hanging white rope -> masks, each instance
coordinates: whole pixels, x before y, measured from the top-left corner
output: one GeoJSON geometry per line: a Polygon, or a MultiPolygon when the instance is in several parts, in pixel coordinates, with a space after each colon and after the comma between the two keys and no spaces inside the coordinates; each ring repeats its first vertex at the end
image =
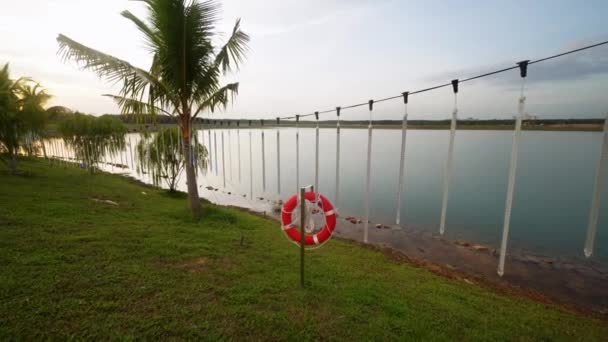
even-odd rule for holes
{"type": "Polygon", "coordinates": [[[340,113],[341,107],[337,107],[336,110],[337,115],[336,138],[336,159],[335,182],[335,193],[334,210],[337,214],[339,203],[339,195],[340,173],[340,113]]]}
{"type": "Polygon", "coordinates": [[[402,124],[402,133],[400,158],[399,179],[399,185],[397,203],[396,224],[399,225],[401,220],[402,200],[402,193],[404,190],[404,174],[405,170],[404,168],[406,145],[407,124],[408,116],[408,102],[409,92],[403,92],[404,106],[404,114],[402,124]]]}
{"type": "Polygon", "coordinates": [[[296,115],[296,194],[300,192],[299,183],[299,115],[296,115]]]}
{"type": "Polygon", "coordinates": [[[215,167],[215,171],[216,177],[218,174],[218,163],[217,146],[217,132],[214,130],[213,134],[214,138],[214,149],[215,163],[214,161],[215,167]]]}
{"type": "Polygon", "coordinates": [[[277,120],[277,129],[276,133],[277,147],[277,193],[280,198],[281,192],[281,178],[280,157],[280,126],[279,128],[280,123],[280,119],[278,117],[277,120]]]}
{"type": "Polygon", "coordinates": [[[253,168],[252,163],[253,165],[252,150],[252,134],[251,129],[250,127],[249,134],[249,156],[250,166],[249,173],[250,179],[249,177],[250,183],[250,199],[253,200],[253,168]]]}
{"type": "Polygon", "coordinates": [[[231,143],[232,141],[231,134],[231,130],[229,127],[228,132],[228,146],[229,166],[229,178],[232,182],[233,178],[233,172],[232,153],[231,143]]]}
{"type": "Polygon", "coordinates": [[[263,194],[267,193],[266,192],[266,178],[265,157],[265,135],[263,125],[264,125],[263,120],[261,120],[261,124],[262,126],[261,130],[261,134],[262,164],[262,184],[263,194]]]}
{"type": "Polygon", "coordinates": [[[365,196],[365,210],[364,233],[364,243],[368,243],[368,234],[370,211],[370,188],[371,166],[372,138],[372,133],[373,129],[372,122],[373,100],[369,100],[369,122],[368,131],[367,166],[366,173],[365,196]]]}
{"type": "Polygon", "coordinates": [[[209,168],[209,173],[211,174],[213,171],[213,167],[214,163],[212,161],[214,154],[211,153],[212,146],[211,137],[211,128],[209,127],[207,131],[208,133],[208,143],[207,148],[209,168]]]}
{"type": "Polygon", "coordinates": [[[237,122],[237,151],[238,171],[238,176],[239,184],[242,183],[241,172],[241,157],[240,138],[240,127],[239,129],[240,124],[241,123],[237,122]]]}
{"type": "Polygon", "coordinates": [[[443,189],[444,187],[442,202],[442,207],[440,223],[440,234],[444,234],[445,230],[447,211],[448,202],[449,196],[449,189],[453,164],[454,143],[455,139],[457,119],[458,109],[457,103],[458,85],[459,80],[453,80],[452,84],[454,95],[454,107],[452,115],[450,133],[449,145],[447,161],[446,166],[444,170],[444,176],[443,189]]]}
{"type": "Polygon", "coordinates": [[[225,190],[226,186],[226,176],[225,161],[224,136],[224,132],[222,129],[221,136],[221,145],[222,161],[222,165],[223,183],[223,187],[225,190]]]}
{"type": "Polygon", "coordinates": [[[315,189],[314,189],[317,196],[318,198],[319,190],[319,120],[318,122],[319,113],[315,112],[316,121],[315,136],[315,189]]]}
{"type": "Polygon", "coordinates": [[[584,248],[584,254],[588,259],[593,253],[594,245],[597,228],[602,190],[604,189],[605,174],[605,170],[608,159],[608,113],[604,123],[601,150],[596,171],[591,208],[589,218],[586,240],[584,248]]]}
{"type": "Polygon", "coordinates": [[[508,238],[509,232],[513,198],[519,152],[522,123],[525,111],[525,104],[526,98],[524,95],[525,77],[527,76],[527,71],[528,61],[523,61],[518,63],[520,70],[520,76],[522,79],[521,93],[518,106],[518,112],[512,145],[512,150],[509,173],[505,209],[503,229],[501,242],[499,264],[497,270],[498,276],[503,276],[504,272],[504,267],[506,256],[508,238]]]}
{"type": "Polygon", "coordinates": [[[135,170],[136,168],[134,164],[133,155],[133,150],[131,137],[129,136],[128,140],[129,142],[129,148],[131,164],[131,169],[135,170]]]}

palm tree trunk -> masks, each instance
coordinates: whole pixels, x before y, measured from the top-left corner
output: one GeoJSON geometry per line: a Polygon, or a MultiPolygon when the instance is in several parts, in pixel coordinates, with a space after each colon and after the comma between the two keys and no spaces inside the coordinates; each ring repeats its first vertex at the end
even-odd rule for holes
{"type": "Polygon", "coordinates": [[[191,141],[189,123],[182,125],[182,140],[183,156],[185,160],[185,166],[186,170],[187,182],[188,195],[190,207],[192,214],[195,218],[199,218],[201,214],[201,206],[198,191],[195,169],[193,162],[192,164],[191,147],[191,141]]]}

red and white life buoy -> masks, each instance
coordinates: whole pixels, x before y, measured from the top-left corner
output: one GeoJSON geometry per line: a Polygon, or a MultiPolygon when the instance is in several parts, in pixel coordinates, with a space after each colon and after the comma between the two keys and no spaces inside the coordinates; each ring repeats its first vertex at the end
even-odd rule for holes
{"type": "MultiPolygon", "coordinates": [[[[320,245],[330,239],[335,228],[336,222],[336,215],[330,202],[322,195],[318,195],[318,199],[317,199],[317,194],[313,192],[306,192],[305,195],[306,200],[315,203],[316,201],[320,201],[320,206],[323,210],[325,215],[325,225],[317,234],[305,234],[305,246],[311,246],[320,245]]],[[[298,204],[298,195],[294,195],[287,200],[283,206],[281,218],[283,231],[292,240],[298,244],[301,244],[301,234],[292,221],[292,213],[298,204]]]]}

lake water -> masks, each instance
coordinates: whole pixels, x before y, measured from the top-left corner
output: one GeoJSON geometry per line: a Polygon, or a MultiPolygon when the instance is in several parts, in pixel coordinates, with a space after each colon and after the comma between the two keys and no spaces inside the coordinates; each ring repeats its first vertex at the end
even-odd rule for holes
{"type": "MultiPolygon", "coordinates": [[[[526,250],[553,256],[582,257],[595,174],[600,150],[601,132],[553,132],[523,131],[513,209],[509,249],[526,250]]],[[[378,129],[373,132],[371,195],[371,222],[395,224],[396,211],[401,210],[402,224],[437,232],[440,220],[444,166],[447,158],[449,130],[408,130],[405,166],[405,189],[401,208],[396,208],[397,199],[401,130],[378,129]]],[[[456,134],[454,163],[447,216],[446,235],[450,238],[466,239],[496,247],[500,245],[513,131],[461,131],[456,134]]],[[[295,128],[280,128],[281,194],[277,194],[277,128],[254,129],[198,131],[199,138],[207,147],[211,133],[211,170],[198,176],[202,196],[214,202],[226,203],[225,195],[204,189],[208,185],[222,189],[226,175],[225,192],[231,192],[236,206],[255,207],[259,197],[284,200],[296,192],[296,171],[295,128]],[[265,156],[266,188],[264,192],[262,172],[262,131],[265,135],[265,156]],[[250,188],[249,134],[251,134],[253,199],[249,198],[250,188]],[[226,160],[222,161],[222,133],[225,141],[224,153],[226,160]]],[[[367,138],[367,129],[341,129],[340,198],[336,204],[342,216],[363,216],[367,138]]],[[[320,172],[319,191],[335,202],[336,129],[320,129],[320,172]]],[[[300,129],[300,185],[314,184],[315,168],[315,129],[300,129]]],[[[594,258],[608,262],[608,192],[604,188],[594,258]]],[[[130,174],[144,181],[149,181],[146,175],[138,175],[131,169],[130,174]]],[[[180,190],[186,191],[184,173],[179,184],[180,190]]],[[[107,171],[126,172],[121,170],[103,166],[107,171]]],[[[139,136],[129,134],[134,145],[139,136]]],[[[122,160],[130,160],[126,153],[122,160]]],[[[118,163],[122,157],[114,157],[118,163]]]]}

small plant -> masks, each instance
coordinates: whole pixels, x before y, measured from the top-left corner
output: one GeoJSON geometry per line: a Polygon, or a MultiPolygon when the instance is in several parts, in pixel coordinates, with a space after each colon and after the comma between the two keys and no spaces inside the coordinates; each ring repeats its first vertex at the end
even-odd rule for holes
{"type": "Polygon", "coordinates": [[[125,148],[125,139],[126,129],[122,122],[114,118],[108,116],[96,117],[76,112],[73,116],[61,122],[58,129],[63,138],[64,142],[75,150],[76,159],[82,160],[83,166],[89,169],[92,174],[101,157],[107,153],[114,154],[125,148]]]}

